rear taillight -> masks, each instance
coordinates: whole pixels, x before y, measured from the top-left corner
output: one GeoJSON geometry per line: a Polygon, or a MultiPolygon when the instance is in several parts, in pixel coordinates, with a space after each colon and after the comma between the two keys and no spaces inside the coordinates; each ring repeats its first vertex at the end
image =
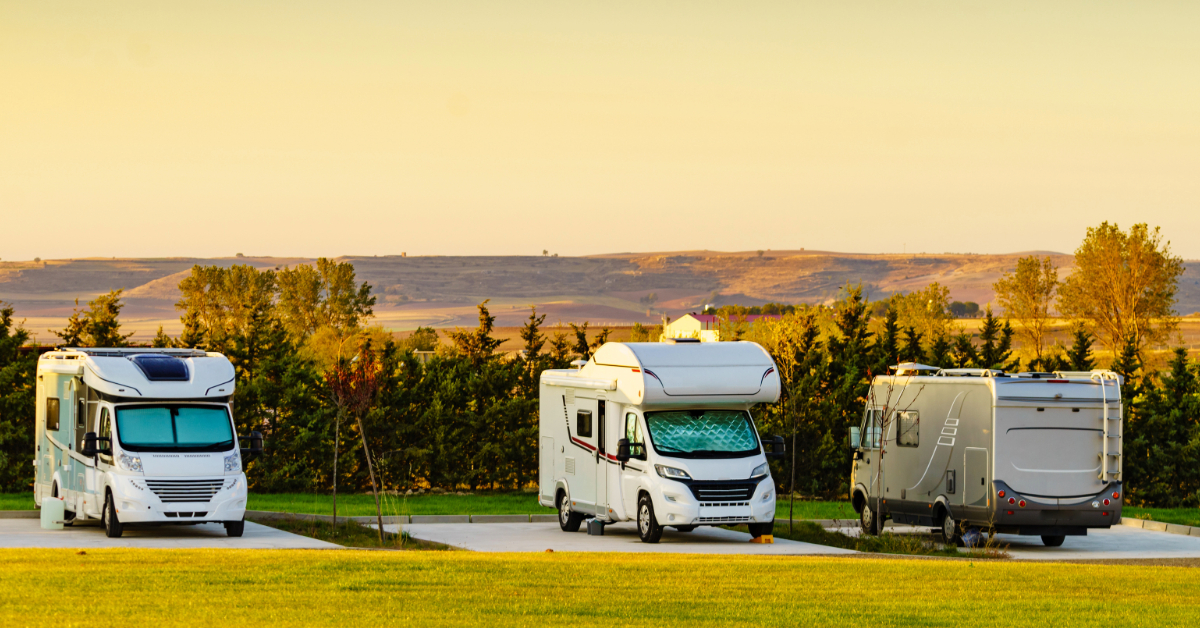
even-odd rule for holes
{"type": "Polygon", "coordinates": [[[1103,505],[1105,506],[1109,506],[1110,504],[1110,500],[1107,498],[1106,497],[1103,501],[1103,505]]]}
{"type": "Polygon", "coordinates": [[[1024,508],[1026,506],[1026,502],[1024,500],[1020,500],[1018,504],[1021,508],[1024,508]]]}
{"type": "Polygon", "coordinates": [[[1119,492],[1115,492],[1115,490],[1112,494],[1112,498],[1115,500],[1120,498],[1120,496],[1119,492]]]}
{"type": "Polygon", "coordinates": [[[1006,511],[1006,514],[1009,515],[1013,515],[1014,513],[1014,511],[1006,511]]]}
{"type": "Polygon", "coordinates": [[[1107,516],[1110,514],[1107,512],[1102,512],[1102,516],[1107,516]]]}
{"type": "Polygon", "coordinates": [[[1004,498],[1006,494],[1007,493],[1003,490],[999,490],[997,494],[999,498],[1004,498]]]}
{"type": "Polygon", "coordinates": [[[1008,500],[1008,502],[1010,505],[1015,503],[1016,502],[1015,498],[1011,498],[1011,496],[1008,500]]]}

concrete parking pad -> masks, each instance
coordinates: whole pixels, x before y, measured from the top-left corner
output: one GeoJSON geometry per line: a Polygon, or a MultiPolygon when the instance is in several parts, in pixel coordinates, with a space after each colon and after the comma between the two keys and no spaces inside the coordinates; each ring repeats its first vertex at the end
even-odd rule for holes
{"type": "Polygon", "coordinates": [[[1014,558],[1032,560],[1140,559],[1187,558],[1200,558],[1200,538],[1123,526],[1115,526],[1107,530],[1089,530],[1087,536],[1068,536],[1061,547],[1045,547],[1038,536],[997,535],[997,539],[1003,544],[1009,545],[1008,551],[1014,558]]]}
{"type": "Polygon", "coordinates": [[[102,527],[92,522],[85,522],[59,530],[43,530],[37,519],[0,519],[0,548],[102,548],[127,547],[146,548],[297,549],[341,549],[337,545],[290,533],[247,521],[241,538],[229,538],[221,524],[203,524],[190,526],[126,527],[123,537],[113,539],[106,537],[102,527]]]}
{"type": "Polygon", "coordinates": [[[772,544],[751,544],[749,534],[720,528],[702,527],[686,534],[667,527],[659,544],[641,543],[633,523],[623,523],[606,526],[604,536],[589,536],[583,527],[576,533],[564,533],[556,523],[474,523],[470,524],[411,524],[406,526],[384,525],[385,530],[395,532],[401,527],[414,538],[480,552],[543,552],[549,549],[559,552],[646,552],[673,553],[777,555],[854,554],[850,550],[779,539],[772,544]]]}

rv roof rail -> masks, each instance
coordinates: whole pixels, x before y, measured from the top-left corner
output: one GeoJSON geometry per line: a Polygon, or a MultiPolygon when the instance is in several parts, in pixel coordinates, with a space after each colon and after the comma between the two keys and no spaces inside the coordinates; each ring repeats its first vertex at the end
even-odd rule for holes
{"type": "Polygon", "coordinates": [[[941,377],[983,377],[987,371],[986,369],[970,368],[957,368],[953,369],[941,369],[934,375],[941,377]]]}
{"type": "Polygon", "coordinates": [[[61,351],[82,353],[93,357],[125,357],[150,354],[177,357],[204,357],[208,355],[204,350],[187,348],[180,349],[176,348],[147,348],[143,347],[133,348],[122,347],[110,348],[82,347],[63,347],[61,351]]]}

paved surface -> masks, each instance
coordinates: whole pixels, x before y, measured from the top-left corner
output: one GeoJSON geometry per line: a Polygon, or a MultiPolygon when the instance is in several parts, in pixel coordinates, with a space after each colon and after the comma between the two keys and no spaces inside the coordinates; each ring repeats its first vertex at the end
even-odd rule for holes
{"type": "MultiPolygon", "coordinates": [[[[1087,536],[1068,536],[1061,547],[1046,547],[1038,536],[1026,536],[1003,534],[997,535],[997,540],[1003,545],[1008,545],[1008,551],[1014,559],[1033,560],[1111,560],[1200,558],[1200,537],[1185,536],[1118,525],[1106,530],[1102,529],[1089,530],[1087,536]]],[[[912,526],[896,526],[888,530],[894,533],[932,535],[930,527],[912,526]]],[[[859,527],[835,529],[851,536],[857,536],[860,532],[859,527]]]]}
{"type": "MultiPolygon", "coordinates": [[[[681,533],[667,527],[659,544],[641,543],[633,522],[607,525],[603,536],[588,536],[583,525],[578,533],[563,533],[557,523],[439,524],[409,524],[402,528],[415,538],[480,552],[543,552],[548,549],[567,552],[636,552],[775,555],[852,554],[850,550],[779,539],[773,544],[751,544],[749,534],[711,527],[700,527],[689,533],[681,533]]],[[[384,524],[385,531],[395,532],[402,526],[384,524]]]]}
{"type": "Polygon", "coordinates": [[[0,548],[104,548],[117,547],[162,548],[319,549],[339,549],[337,545],[293,534],[247,521],[241,538],[229,538],[221,524],[203,524],[192,526],[128,527],[121,538],[111,539],[105,536],[103,528],[92,522],[82,523],[59,530],[43,530],[38,519],[0,519],[0,548]]]}

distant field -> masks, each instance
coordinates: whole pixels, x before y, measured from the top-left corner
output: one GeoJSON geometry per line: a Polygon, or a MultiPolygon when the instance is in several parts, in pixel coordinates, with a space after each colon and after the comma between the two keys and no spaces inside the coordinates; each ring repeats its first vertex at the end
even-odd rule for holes
{"type": "Polygon", "coordinates": [[[246,625],[290,626],[459,625],[516,626],[583,625],[729,626],[1189,626],[1195,624],[1200,580],[1190,568],[939,560],[629,554],[483,554],[466,552],[293,551],[287,550],[89,550],[84,554],[75,550],[0,550],[5,586],[0,588],[0,625],[58,626],[98,622],[105,625],[246,625]],[[54,591],[53,603],[47,603],[46,591],[54,591]]]}

